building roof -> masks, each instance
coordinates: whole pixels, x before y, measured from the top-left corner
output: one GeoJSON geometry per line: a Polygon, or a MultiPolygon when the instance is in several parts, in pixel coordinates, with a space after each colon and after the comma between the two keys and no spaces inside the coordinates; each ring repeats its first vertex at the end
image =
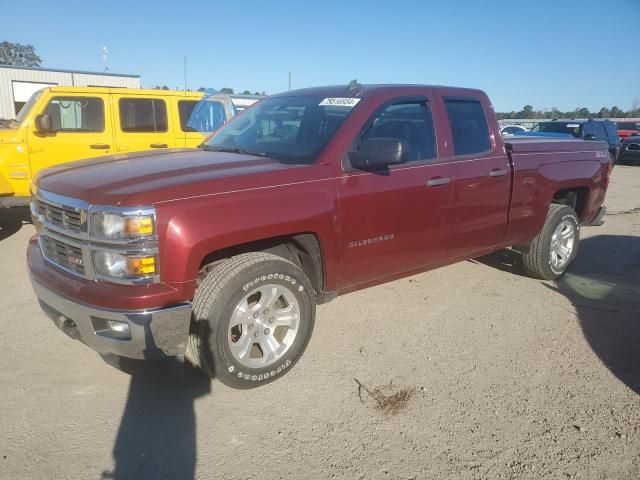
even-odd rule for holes
{"type": "Polygon", "coordinates": [[[107,72],[96,72],[76,70],[59,69],[49,68],[31,67],[27,67],[7,65],[0,64],[0,68],[12,69],[25,70],[37,71],[56,72],[62,73],[81,74],[93,75],[108,76],[121,77],[140,78],[140,75],[130,74],[126,74],[107,72]]]}

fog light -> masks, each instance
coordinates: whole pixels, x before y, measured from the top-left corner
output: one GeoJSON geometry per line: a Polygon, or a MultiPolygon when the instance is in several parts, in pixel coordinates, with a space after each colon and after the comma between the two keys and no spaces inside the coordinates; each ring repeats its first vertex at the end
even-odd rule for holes
{"type": "Polygon", "coordinates": [[[130,329],[129,324],[125,322],[121,322],[112,320],[108,320],[108,325],[111,330],[123,336],[130,336],[130,329]]]}

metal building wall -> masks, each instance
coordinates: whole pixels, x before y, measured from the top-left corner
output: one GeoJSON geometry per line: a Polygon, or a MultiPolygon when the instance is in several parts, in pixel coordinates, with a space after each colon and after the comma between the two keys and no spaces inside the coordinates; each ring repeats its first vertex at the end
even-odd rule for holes
{"type": "Polygon", "coordinates": [[[59,71],[39,69],[19,68],[0,66],[0,119],[8,119],[15,118],[14,106],[13,81],[43,83],[64,86],[103,86],[133,88],[140,88],[140,76],[115,75],[87,72],[59,71]]]}

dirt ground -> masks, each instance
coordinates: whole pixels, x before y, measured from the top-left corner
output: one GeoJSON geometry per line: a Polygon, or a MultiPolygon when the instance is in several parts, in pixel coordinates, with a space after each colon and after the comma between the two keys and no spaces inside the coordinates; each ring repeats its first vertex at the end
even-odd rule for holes
{"type": "Polygon", "coordinates": [[[59,332],[40,310],[30,288],[25,265],[25,247],[34,227],[21,221],[21,211],[0,211],[0,480],[17,479],[307,479],[640,479],[640,166],[616,168],[607,201],[610,211],[604,226],[583,228],[580,254],[569,273],[559,282],[541,282],[524,277],[510,255],[499,255],[463,263],[345,296],[320,307],[314,336],[302,360],[287,376],[265,387],[249,391],[234,391],[179,362],[162,365],[107,361],[59,332]]]}

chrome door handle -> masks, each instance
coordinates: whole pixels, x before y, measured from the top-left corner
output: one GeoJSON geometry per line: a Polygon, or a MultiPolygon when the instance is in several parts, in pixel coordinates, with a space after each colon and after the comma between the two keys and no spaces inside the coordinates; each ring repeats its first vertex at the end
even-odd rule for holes
{"type": "Polygon", "coordinates": [[[445,177],[436,177],[438,178],[433,178],[427,181],[427,186],[430,187],[445,185],[449,184],[451,182],[451,178],[445,177]]]}
{"type": "Polygon", "coordinates": [[[504,169],[505,170],[498,169],[494,169],[496,170],[492,170],[489,172],[489,176],[493,177],[497,177],[504,176],[508,174],[508,170],[504,169]]]}
{"type": "Polygon", "coordinates": [[[90,147],[92,149],[109,149],[110,147],[110,145],[106,144],[91,144],[90,147]]]}

